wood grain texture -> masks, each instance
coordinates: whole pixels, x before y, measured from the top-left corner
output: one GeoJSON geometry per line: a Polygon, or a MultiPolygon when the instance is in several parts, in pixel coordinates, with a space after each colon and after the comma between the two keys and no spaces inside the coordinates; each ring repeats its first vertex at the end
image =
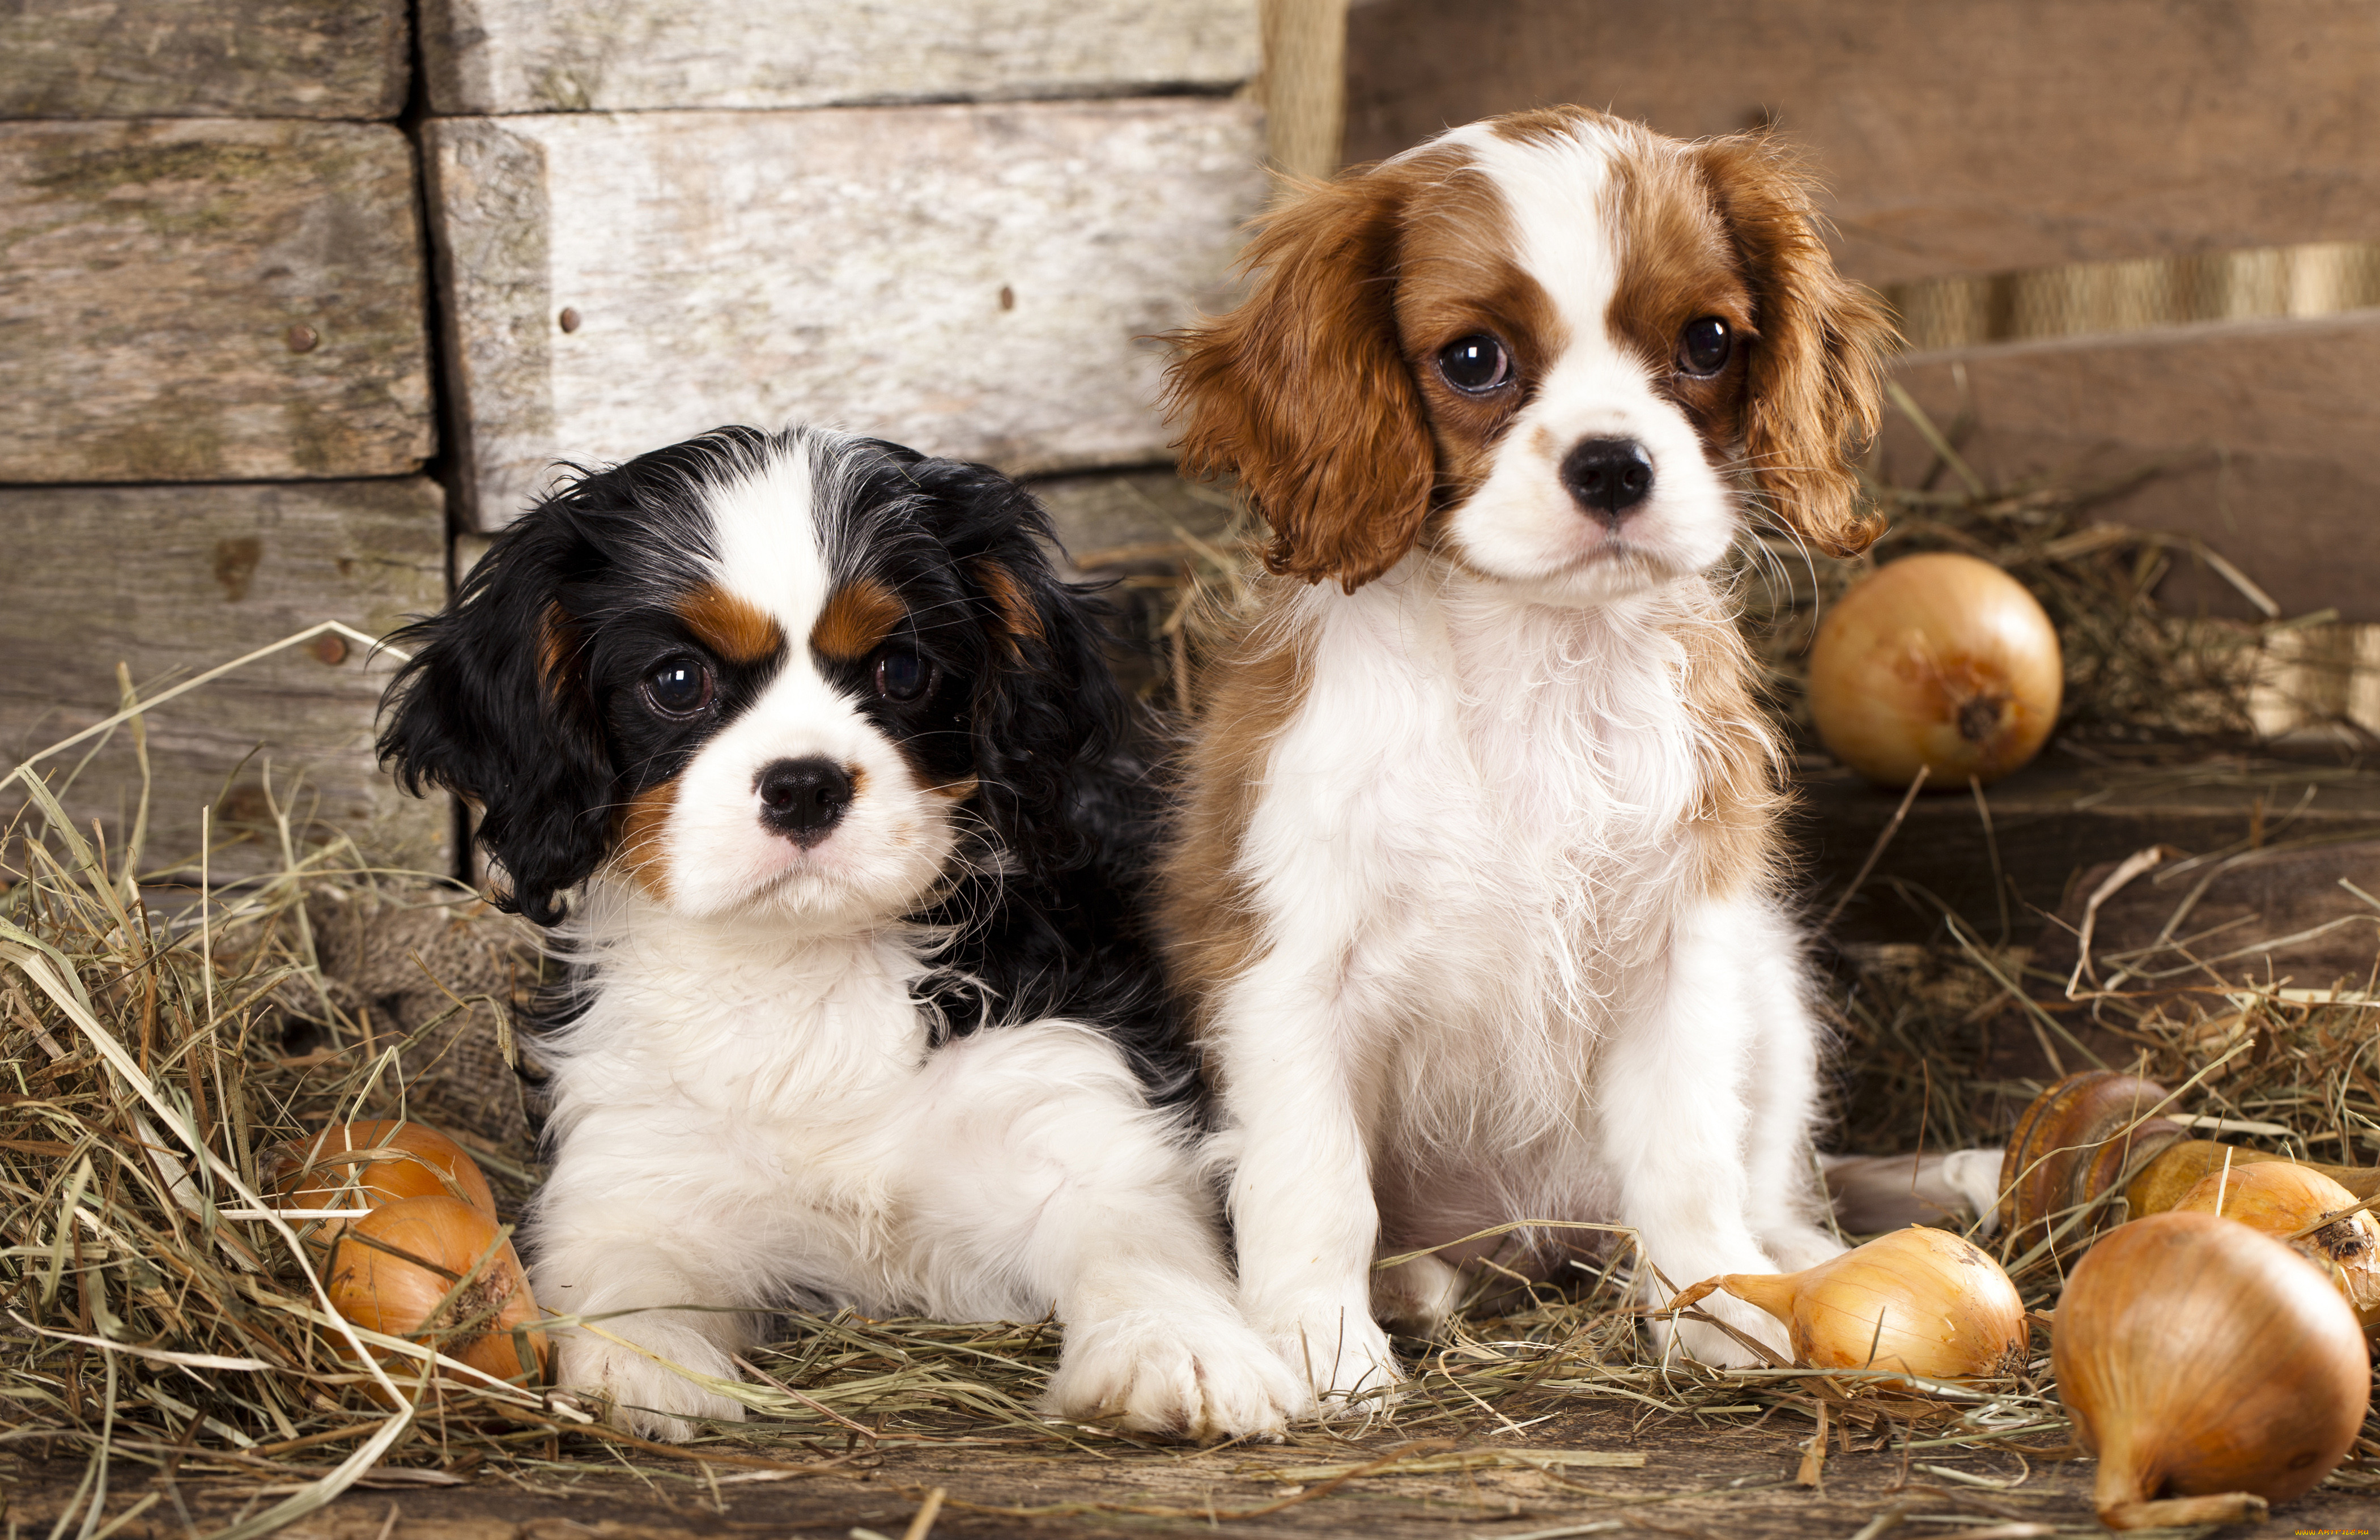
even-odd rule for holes
{"type": "Polygon", "coordinates": [[[1229,89],[1255,74],[1257,61],[1257,0],[1177,0],[1157,6],[1133,0],[618,0],[603,5],[555,5],[547,0],[423,0],[424,60],[433,111],[444,115],[665,109],[781,108],[915,101],[1007,100],[1229,89]]]}
{"type": "Polygon", "coordinates": [[[463,484],[477,527],[501,527],[547,479],[554,459],[615,460],[726,422],[828,421],[1024,473],[1149,463],[1166,456],[1168,436],[1154,406],[1162,356],[1146,338],[1227,301],[1238,226],[1264,198],[1260,116],[1247,103],[1177,98],[1148,101],[779,113],[552,115],[433,121],[426,127],[431,207],[446,307],[463,484]]]}
{"type": "MultiPolygon", "coordinates": [[[[2043,916],[2070,901],[2084,870],[2161,843],[2198,854],[2240,848],[2261,828],[2294,843],[2380,837],[2380,800],[2368,781],[2341,777],[2330,767],[2300,768],[2269,760],[2164,767],[2090,766],[2062,752],[2055,740],[2039,760],[1985,790],[1991,816],[1988,833],[1972,795],[1962,790],[1921,794],[1861,888],[1839,915],[1829,935],[1839,941],[1907,943],[1942,940],[1942,904],[1987,942],[1998,938],[2000,908],[1994,891],[1995,857],[2008,885],[2009,916],[2015,940],[2025,940],[2043,916]]],[[[1896,811],[1900,794],[1873,788],[1847,770],[1797,776],[1793,835],[1801,891],[1822,914],[1861,867],[1896,811]]]]}
{"type": "Polygon", "coordinates": [[[240,116],[368,120],[395,118],[404,106],[408,79],[409,16],[404,0],[18,0],[0,9],[0,117],[240,116]]]}
{"type": "MultiPolygon", "coordinates": [[[[1939,424],[1970,410],[1978,427],[1965,452],[1980,476],[2002,483],[2047,475],[2069,486],[2093,485],[2155,466],[2163,472],[2094,514],[2103,521],[2196,535],[2252,576],[2289,616],[2334,607],[2346,621],[2380,622],[2380,309],[2329,318],[2208,324],[2102,337],[1989,346],[1912,357],[1900,364],[1896,376],[1939,424]]],[[[2219,577],[2191,572],[2184,558],[2162,596],[2187,612],[2202,601],[2216,612],[2252,619],[2248,602],[2219,577]]],[[[1885,432],[1886,475],[1907,481],[1921,476],[1933,456],[1912,427],[1895,413],[1885,432]]]]}
{"type": "Polygon", "coordinates": [[[1654,6],[1623,0],[1376,0],[1351,16],[1348,154],[1358,161],[1394,152],[1446,126],[1500,111],[1565,101],[1607,107],[1681,137],[1724,133],[1771,120],[1809,151],[1833,189],[1839,255],[1854,276],[1875,283],[2208,250],[2380,236],[2380,28],[2367,0],[1869,0],[1779,5],[1769,0],[1683,0],[1654,6]]]}
{"type": "Polygon", "coordinates": [[[211,119],[0,124],[0,481],[34,482],[330,478],[412,472],[434,447],[424,322],[425,297],[410,146],[392,126],[211,119]]]}
{"type": "MultiPolygon", "coordinates": [[[[443,501],[433,482],[403,480],[121,488],[0,488],[0,551],[6,551],[8,600],[0,610],[0,765],[10,766],[119,709],[115,664],[124,661],[143,697],[323,620],[337,619],[376,637],[444,602],[445,567],[443,501]]],[[[213,872],[236,876],[276,867],[280,856],[256,832],[267,817],[263,774],[314,815],[310,845],[344,833],[375,859],[443,872],[451,863],[452,805],[403,796],[378,770],[370,748],[377,702],[393,665],[356,646],[322,640],[267,658],[159,707],[146,718],[153,778],[147,868],[196,855],[201,806],[212,806],[220,839],[238,842],[215,855],[213,872]]],[[[102,819],[113,850],[122,850],[140,783],[128,728],[118,728],[63,797],[82,826],[102,819]]],[[[45,761],[55,786],[73,770],[86,745],[45,761]]]]}

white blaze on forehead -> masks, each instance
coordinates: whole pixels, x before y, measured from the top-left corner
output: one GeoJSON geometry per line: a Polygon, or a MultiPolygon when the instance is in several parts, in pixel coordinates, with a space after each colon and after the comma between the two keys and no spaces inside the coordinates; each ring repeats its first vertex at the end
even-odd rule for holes
{"type": "Polygon", "coordinates": [[[820,515],[836,495],[832,470],[821,476],[820,447],[804,441],[789,451],[771,450],[760,469],[709,489],[706,499],[712,523],[711,539],[718,554],[712,565],[719,587],[776,620],[790,646],[801,649],[833,584],[822,533],[832,521],[820,515]]]}
{"type": "Polygon", "coordinates": [[[1574,342],[1604,336],[1608,306],[1619,284],[1619,259],[1610,213],[1614,162],[1626,149],[1620,135],[1602,124],[1578,123],[1554,137],[1508,138],[1483,125],[1472,125],[1443,137],[1439,142],[1463,145],[1502,194],[1514,241],[1514,259],[1544,289],[1574,342]]]}

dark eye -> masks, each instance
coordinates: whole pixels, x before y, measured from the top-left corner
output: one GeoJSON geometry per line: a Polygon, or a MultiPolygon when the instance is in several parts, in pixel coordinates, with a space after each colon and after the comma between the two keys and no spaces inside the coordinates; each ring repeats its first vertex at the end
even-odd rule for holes
{"type": "Polygon", "coordinates": [[[713,676],[709,667],[699,660],[681,657],[662,664],[646,680],[645,692],[649,700],[662,714],[676,717],[689,717],[700,711],[710,704],[713,694],[713,676]]]}
{"type": "Polygon", "coordinates": [[[915,652],[904,649],[885,651],[879,659],[875,670],[875,685],[880,694],[893,701],[906,702],[915,700],[924,694],[930,679],[930,666],[915,652]]]}
{"type": "Polygon", "coordinates": [[[1702,317],[1688,322],[1680,335],[1677,356],[1678,366],[1685,373],[1695,376],[1708,376],[1718,373],[1729,362],[1732,347],[1731,333],[1727,322],[1716,317],[1702,317]]]}
{"type": "Polygon", "coordinates": [[[1475,334],[1460,339],[1441,349],[1438,356],[1438,368],[1448,383],[1465,394],[1482,394],[1509,382],[1512,366],[1506,349],[1497,338],[1485,334],[1475,334]]]}

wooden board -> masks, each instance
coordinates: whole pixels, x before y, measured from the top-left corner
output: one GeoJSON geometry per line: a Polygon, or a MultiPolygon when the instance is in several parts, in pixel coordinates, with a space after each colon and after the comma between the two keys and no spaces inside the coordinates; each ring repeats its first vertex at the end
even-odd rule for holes
{"type": "Polygon", "coordinates": [[[1157,6],[1128,0],[887,0],[859,6],[842,0],[622,0],[607,5],[554,5],[548,0],[423,0],[423,53],[433,111],[445,115],[564,111],[795,107],[908,101],[1000,100],[1229,89],[1255,73],[1258,50],[1256,0],[1177,0],[1157,6]]]}
{"type": "Polygon", "coordinates": [[[1876,282],[2324,240],[2380,239],[2380,33],[2367,0],[1861,0],[1849,4],[1696,0],[1651,6],[1626,0],[1378,0],[1351,14],[1348,155],[1357,161],[1394,152],[1446,126],[1497,112],[1563,101],[1609,108],[1681,137],[1729,132],[1772,119],[1809,151],[1833,188],[1842,261],[1857,277],[1876,282]]]}
{"type": "MultiPolygon", "coordinates": [[[[2222,761],[2156,766],[2091,766],[2053,744],[2040,760],[1985,790],[1990,827],[1968,790],[1923,794],[1832,928],[1835,940],[1854,942],[1915,942],[1941,939],[1944,904],[1986,944],[1999,940],[2002,909],[1995,891],[1995,861],[2007,891],[2009,932],[2019,943],[2032,940],[2045,916],[2070,901],[2085,870],[2163,843],[2194,854],[2242,852],[2255,844],[2380,837],[2380,780],[2323,765],[2222,761]]],[[[1830,770],[1798,776],[1799,806],[1791,823],[1801,875],[1797,888],[1819,916],[1830,909],[1892,820],[1900,796],[1869,786],[1846,770],[1830,770]]]]}
{"type": "MultiPolygon", "coordinates": [[[[2260,584],[2287,616],[2334,607],[2347,622],[2380,622],[2380,309],[2329,318],[2180,327],[2107,337],[1991,346],[1910,358],[1897,376],[1937,423],[1949,425],[1965,403],[1979,427],[1965,449],[1978,474],[1997,483],[2049,474],[2067,486],[2089,486],[2156,465],[2165,472],[2093,515],[2109,522],[2196,535],[2260,584]]],[[[2185,556],[2162,597],[2186,612],[2203,601],[2216,612],[2252,619],[2257,612],[2237,590],[2210,574],[2190,572],[2185,556]]],[[[1888,474],[1905,482],[1922,474],[1932,456],[1912,428],[1895,414],[1885,435],[1888,474]]]]}
{"type": "Polygon", "coordinates": [[[478,527],[500,527],[546,481],[554,459],[615,460],[726,422],[832,421],[1022,473],[1147,463],[1165,456],[1169,438],[1154,406],[1162,358],[1146,338],[1226,301],[1238,225],[1263,200],[1261,121],[1247,103],[1181,99],[785,113],[588,115],[433,120],[425,130],[432,214],[444,286],[462,488],[478,527]]]}
{"type": "Polygon", "coordinates": [[[23,0],[0,11],[0,117],[244,116],[388,120],[402,111],[408,83],[408,16],[403,0],[23,0]]]}
{"type": "MultiPolygon", "coordinates": [[[[374,637],[444,601],[445,566],[443,501],[434,482],[399,480],[124,488],[0,489],[0,549],[6,551],[8,600],[0,609],[0,764],[9,767],[119,709],[115,663],[124,661],[143,697],[324,620],[340,620],[374,637]]],[[[216,875],[242,875],[277,867],[279,856],[249,833],[267,816],[262,771],[316,812],[315,843],[334,830],[389,864],[446,871],[452,860],[452,806],[404,797],[377,769],[370,747],[377,701],[393,668],[357,646],[322,640],[277,654],[160,706],[146,719],[153,777],[147,867],[196,855],[202,805],[237,845],[214,857],[216,875]]],[[[128,729],[120,728],[65,795],[80,824],[102,819],[113,849],[121,850],[140,785],[128,729]]],[[[42,761],[57,778],[71,770],[88,746],[42,761]]]]}
{"type": "Polygon", "coordinates": [[[350,477],[412,472],[433,451],[421,260],[410,146],[394,127],[286,121],[154,121],[0,124],[0,482],[68,482],[350,477]]]}

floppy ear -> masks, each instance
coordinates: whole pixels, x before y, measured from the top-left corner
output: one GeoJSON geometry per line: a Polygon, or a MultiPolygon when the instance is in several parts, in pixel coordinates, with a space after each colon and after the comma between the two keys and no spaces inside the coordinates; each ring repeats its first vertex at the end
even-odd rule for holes
{"type": "Polygon", "coordinates": [[[926,459],[908,474],[943,510],[942,540],[954,560],[984,639],[969,710],[979,807],[1004,844],[1037,876],[1069,869],[1093,858],[1110,830],[1107,810],[1094,806],[1123,741],[1125,707],[1105,654],[1108,610],[1100,600],[1059,578],[1048,556],[1052,532],[1046,512],[1025,489],[987,467],[926,459]]]}
{"type": "Polygon", "coordinates": [[[1274,533],[1264,557],[1269,570],[1312,582],[1332,577],[1350,592],[1386,571],[1414,545],[1430,507],[1436,460],[1417,386],[1402,357],[1394,314],[1400,220],[1409,178],[1394,169],[1378,168],[1309,187],[1295,201],[1266,217],[1250,242],[1242,265],[1257,274],[1251,296],[1232,312],[1170,334],[1177,354],[1168,370],[1167,415],[1181,430],[1182,466],[1195,476],[1232,475],[1274,533]]]}
{"type": "Polygon", "coordinates": [[[479,806],[477,842],[501,865],[512,886],[497,904],[549,927],[565,917],[555,895],[589,877],[608,853],[613,770],[584,673],[586,638],[558,597],[566,580],[601,559],[549,504],[524,515],[471,571],[447,610],[399,630],[391,643],[413,651],[383,697],[378,756],[408,793],[419,795],[425,785],[443,787],[479,806]]]}
{"type": "Polygon", "coordinates": [[[1860,508],[1856,458],[1878,429],[1883,357],[1899,340],[1876,297],[1837,274],[1819,231],[1813,184],[1784,148],[1761,135],[1746,135],[1708,141],[1695,150],[1752,290],[1756,336],[1750,366],[1745,444],[1753,474],[1779,516],[1818,549],[1839,557],[1859,554],[1882,532],[1882,520],[1860,508]]]}

